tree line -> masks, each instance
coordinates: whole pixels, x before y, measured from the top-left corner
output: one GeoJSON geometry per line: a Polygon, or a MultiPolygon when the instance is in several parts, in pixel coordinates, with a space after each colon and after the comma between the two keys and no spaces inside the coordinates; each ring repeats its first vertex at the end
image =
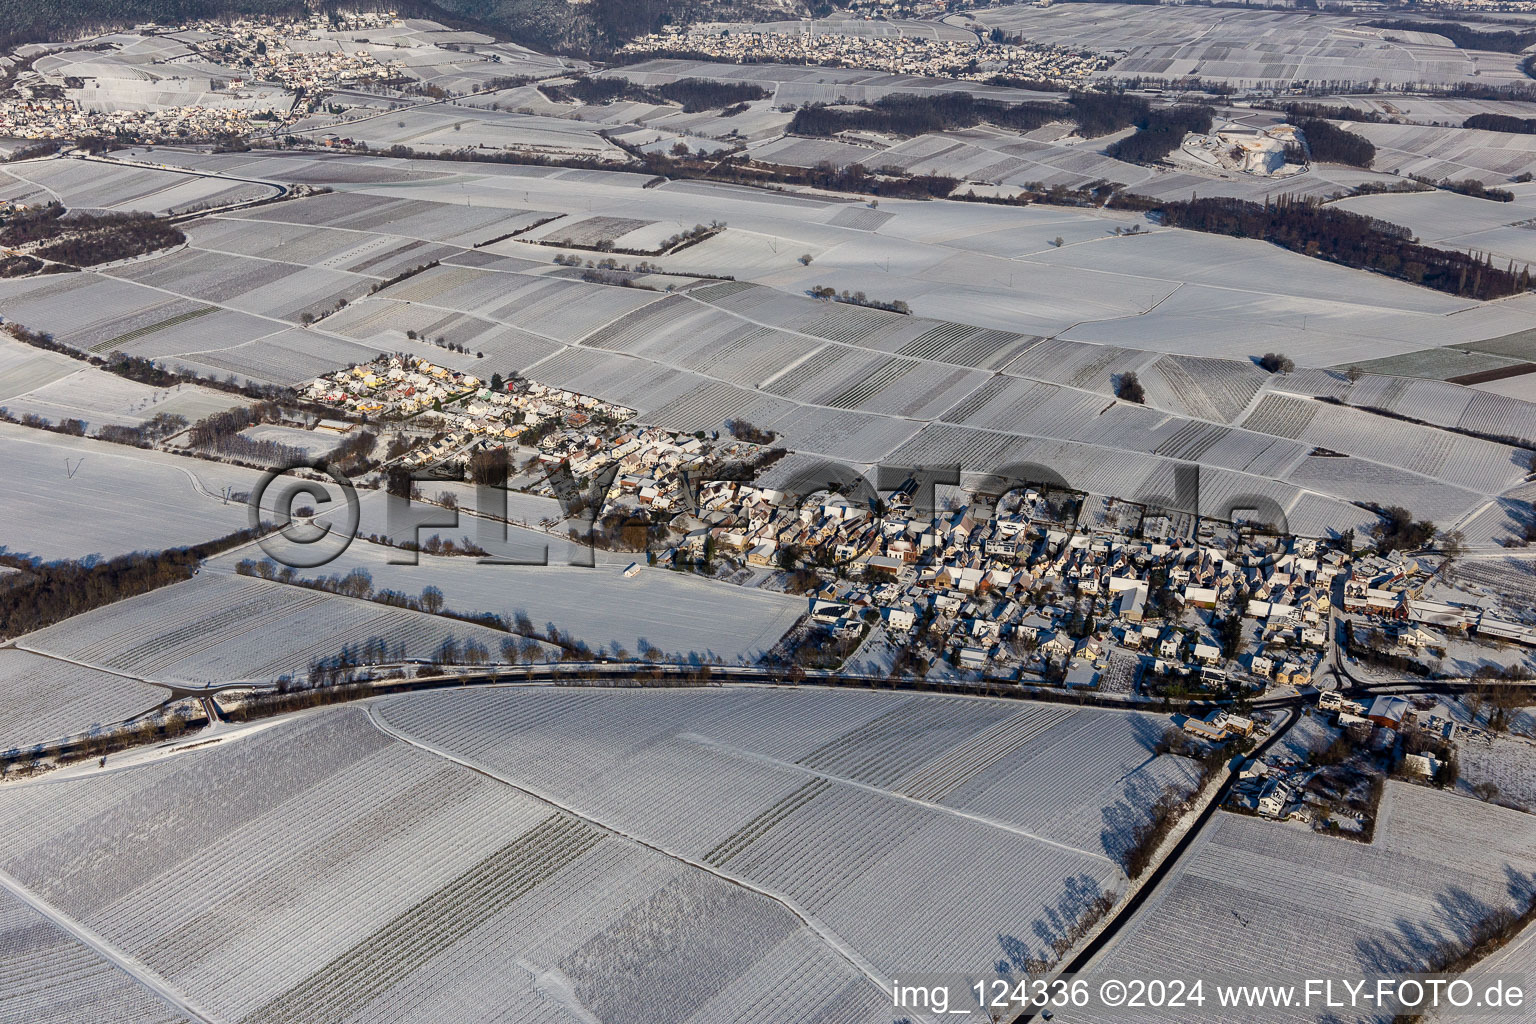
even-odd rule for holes
{"type": "Polygon", "coordinates": [[[1393,31],[1406,31],[1430,33],[1448,38],[1457,48],[1507,53],[1520,53],[1536,41],[1536,30],[1518,30],[1482,31],[1462,24],[1432,21],[1423,21],[1400,19],[1382,19],[1363,23],[1364,27],[1377,28],[1393,31]]]}
{"type": "Polygon", "coordinates": [[[19,555],[0,553],[0,564],[22,570],[0,589],[0,637],[12,638],[53,624],[96,608],[189,579],[201,561],[256,538],[256,531],[244,530],[194,546],[147,553],[139,552],[102,561],[71,561],[44,563],[19,555]]]}

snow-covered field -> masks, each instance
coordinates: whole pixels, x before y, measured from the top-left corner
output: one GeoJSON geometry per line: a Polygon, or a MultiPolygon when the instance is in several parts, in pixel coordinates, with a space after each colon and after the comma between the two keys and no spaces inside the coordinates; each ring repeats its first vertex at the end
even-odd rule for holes
{"type": "Polygon", "coordinates": [[[26,161],[3,170],[8,195],[16,184],[34,187],[39,193],[31,202],[44,202],[56,199],[71,209],[110,211],[139,211],[162,214],[272,197],[278,192],[273,186],[257,183],[198,176],[152,168],[132,168],[112,171],[100,163],[74,160],[26,161]]]}
{"type": "Polygon", "coordinates": [[[132,552],[190,545],[229,534],[247,527],[249,509],[243,500],[224,500],[224,489],[246,494],[257,483],[257,472],[113,444],[0,424],[0,461],[5,465],[7,485],[0,491],[0,543],[10,552],[48,559],[75,558],[96,554],[108,557],[132,552]]]}
{"type": "MultiPolygon", "coordinates": [[[[1372,844],[1314,834],[1306,827],[1220,812],[1153,897],[1097,963],[1103,977],[1274,979],[1277,971],[1306,971],[1317,977],[1367,977],[1418,970],[1439,943],[1465,938],[1468,927],[1497,909],[1525,903],[1536,890],[1536,817],[1417,786],[1389,782],[1372,844]]],[[[1176,1019],[1193,1023],[1236,1019],[1213,1002],[1180,1010],[1176,1019]]],[[[1060,1011],[1061,1021],[1125,1021],[1124,1011],[1060,1011]]],[[[1270,1012],[1266,1020],[1316,1020],[1315,1012],[1270,1012]]],[[[1172,1018],[1143,1014],[1130,1019],[1152,1021],[1172,1018]]]]}
{"type": "Polygon", "coordinates": [[[204,387],[182,384],[165,387],[151,387],[77,362],[69,375],[3,401],[8,413],[18,418],[31,414],[53,423],[73,418],[83,420],[91,434],[106,426],[138,426],[158,415],[180,416],[191,423],[218,412],[246,405],[242,397],[204,387]]]}
{"type": "Polygon", "coordinates": [[[1305,82],[1371,83],[1452,83],[1477,74],[1496,82],[1517,82],[1521,76],[1516,55],[1468,51],[1449,47],[1446,40],[1431,33],[1405,33],[1359,26],[1363,18],[1314,18],[1299,10],[1242,8],[1217,10],[1181,7],[1163,8],[1104,3],[1087,10],[1009,6],[978,12],[977,19],[984,29],[998,28],[1037,42],[1127,54],[1113,68],[1096,74],[1176,79],[1191,76],[1243,85],[1283,86],[1305,82]]]}
{"type": "MultiPolygon", "coordinates": [[[[889,971],[947,968],[980,972],[1039,943],[1124,879],[1099,852],[1031,831],[1006,812],[959,811],[965,791],[999,786],[1041,754],[1036,785],[1070,793],[1075,807],[1099,802],[1118,825],[1123,785],[1137,785],[1154,717],[974,700],[815,690],[633,691],[544,689],[444,693],[311,713],[147,763],[0,789],[0,868],[47,909],[91,930],[110,954],[209,1019],[316,1020],[389,1012],[396,1021],[471,1019],[478,1006],[524,1021],[746,1022],[889,1021],[889,971]],[[1050,762],[1052,750],[1110,743],[1084,765],[1050,762]]],[[[50,986],[50,999],[86,999],[105,984],[102,964],[50,986]]]]}
{"type": "MultiPolygon", "coordinates": [[[[622,646],[633,655],[642,639],[668,653],[722,658],[725,662],[752,661],[768,650],[808,608],[804,598],[716,583],[664,569],[643,567],[636,577],[624,579],[621,572],[635,557],[600,553],[595,567],[568,564],[569,545],[565,540],[517,530],[508,550],[510,556],[526,560],[543,559],[547,546],[549,565],[482,565],[474,558],[419,555],[419,565],[389,564],[405,553],[365,543],[354,543],[342,556],[310,575],[343,575],[357,567],[370,572],[375,586],[417,595],[428,584],[442,589],[447,608],[461,612],[491,612],[511,620],[525,611],[541,631],[548,622],[593,648],[622,646]]],[[[219,564],[226,568],[249,553],[222,557],[219,564]]]]}
{"type": "MultiPolygon", "coordinates": [[[[481,165],[472,179],[422,160],[154,153],[191,167],[318,183],[335,177],[338,191],[213,217],[192,227],[187,249],[103,274],[0,283],[0,313],[94,352],[118,347],[201,372],[289,384],[384,351],[413,351],[483,377],[512,371],[637,408],[646,421],[683,431],[716,430],[736,418],[773,430],[793,449],[863,465],[887,459],[954,460],[979,473],[1013,462],[1044,463],[1085,488],[1132,499],[1164,493],[1175,462],[1200,462],[1216,516],[1232,500],[1264,495],[1319,535],[1367,522],[1358,502],[1398,503],[1444,527],[1470,517],[1524,475],[1519,451],[1465,434],[1536,436],[1536,404],[1439,381],[1322,370],[1518,334],[1530,317],[1527,298],[1482,305],[1243,240],[1161,228],[1136,213],[892,200],[874,204],[687,182],[648,183],[640,174],[481,165]],[[517,238],[639,239],[710,220],[727,230],[659,261],[672,275],[648,274],[636,289],[605,286],[553,265],[550,249],[517,238]],[[909,302],[916,316],[809,298],[812,286],[865,291],[872,300],[909,302]],[[1148,406],[1113,401],[1115,380],[1133,370],[1144,380],[1148,406]],[[1304,369],[1272,377],[1253,365],[1260,351],[1284,351],[1304,369]],[[702,283],[688,274],[735,275],[739,281],[702,283]],[[369,289],[416,267],[427,267],[371,294],[369,289]],[[1314,446],[1350,457],[1308,460],[1314,446]],[[1323,396],[1392,415],[1326,405],[1323,396]]],[[[20,386],[36,377],[46,396],[70,393],[69,381],[47,383],[55,368],[27,360],[11,369],[20,386]]],[[[1501,526],[1474,530],[1488,544],[1501,526]]]]}
{"type": "Polygon", "coordinates": [[[378,714],[401,731],[528,787],[567,807],[785,898],[844,938],[883,970],[985,969],[1014,950],[999,937],[1010,934],[1037,952],[1051,920],[1073,920],[1085,902],[1124,883],[1116,862],[1129,834],[1164,785],[1189,785],[1189,763],[1149,753],[1168,722],[1156,716],[950,698],[819,690],[587,691],[542,689],[487,691],[451,700],[428,694],[388,701],[378,714]]]}
{"type": "Polygon", "coordinates": [[[483,645],[492,660],[502,660],[500,645],[509,633],[427,614],[253,578],[205,572],[195,579],[101,608],[21,638],[20,646],[98,667],[183,685],[202,685],[250,680],[265,683],[287,674],[302,680],[313,662],[332,657],[347,649],[361,652],[371,644],[383,646],[377,660],[430,659],[446,640],[483,645]]]}
{"type": "Polygon", "coordinates": [[[0,1013],[6,1020],[43,1022],[112,1021],[121,1024],[191,1024],[191,1019],[139,983],[131,974],[7,890],[0,890],[0,1013]]]}
{"type": "Polygon", "coordinates": [[[119,675],[90,669],[28,652],[8,649],[0,651],[0,750],[25,749],[33,744],[84,734],[99,726],[107,728],[154,708],[171,697],[169,691],[119,675]]]}
{"type": "Polygon", "coordinates": [[[1459,767],[1458,792],[1471,795],[1474,786],[1484,783],[1495,785],[1497,794],[1492,797],[1493,802],[1536,812],[1536,743],[1529,739],[1497,737],[1487,741],[1476,738],[1465,738],[1456,745],[1459,767]]]}

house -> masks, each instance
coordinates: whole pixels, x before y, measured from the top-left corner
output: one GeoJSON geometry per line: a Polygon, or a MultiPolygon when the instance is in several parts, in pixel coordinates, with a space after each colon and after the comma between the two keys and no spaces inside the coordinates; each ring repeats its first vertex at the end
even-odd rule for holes
{"type": "Polygon", "coordinates": [[[1182,634],[1173,632],[1163,638],[1159,645],[1158,652],[1160,657],[1166,659],[1174,659],[1178,658],[1182,640],[1182,634]]]}
{"type": "Polygon", "coordinates": [[[1184,603],[1206,608],[1215,608],[1218,600],[1218,593],[1214,588],[1194,586],[1186,586],[1182,593],[1184,603]]]}
{"type": "Polygon", "coordinates": [[[1405,755],[1403,765],[1408,772],[1426,778],[1433,778],[1440,766],[1440,762],[1431,755],[1425,754],[1410,754],[1405,755]]]}
{"type": "Polygon", "coordinates": [[[1184,731],[1198,738],[1214,742],[1222,742],[1227,739],[1228,731],[1220,722],[1221,711],[1211,712],[1204,720],[1187,716],[1181,726],[1184,731]]]}
{"type": "Polygon", "coordinates": [[[848,614],[850,606],[844,603],[829,601],[814,601],[811,616],[813,621],[825,625],[833,625],[848,614]]]}
{"type": "Polygon", "coordinates": [[[1275,671],[1275,679],[1278,684],[1296,687],[1310,684],[1312,679],[1311,671],[1304,666],[1289,661],[1275,671]]]}
{"type": "Polygon", "coordinates": [[[957,595],[944,593],[935,595],[932,601],[932,605],[935,611],[942,615],[951,615],[957,613],[960,609],[962,602],[957,595]]]}
{"type": "Polygon", "coordinates": [[[1217,712],[1217,721],[1229,732],[1245,736],[1252,736],[1256,727],[1255,722],[1250,718],[1228,712],[1217,712]]]}
{"type": "Polygon", "coordinates": [[[1072,643],[1058,633],[1046,633],[1042,632],[1039,636],[1039,644],[1038,649],[1043,656],[1054,659],[1068,657],[1072,652],[1072,643]]]}
{"type": "Polygon", "coordinates": [[[1274,672],[1275,666],[1272,658],[1256,653],[1252,658],[1250,664],[1250,670],[1253,674],[1264,677],[1270,677],[1274,672]]]}
{"type": "Polygon", "coordinates": [[[1261,792],[1258,801],[1258,811],[1263,816],[1277,819],[1283,816],[1285,809],[1293,797],[1293,791],[1288,783],[1278,779],[1268,781],[1261,792]]]}
{"type": "Polygon", "coordinates": [[[1034,640],[1040,639],[1043,634],[1050,634],[1052,623],[1050,618],[1041,614],[1032,612],[1013,626],[1013,633],[1018,636],[1034,640]]]}
{"type": "Polygon", "coordinates": [[[1400,696],[1382,695],[1374,699],[1365,717],[1374,724],[1396,730],[1401,728],[1405,717],[1410,707],[1408,700],[1400,696]]]}
{"type": "Polygon", "coordinates": [[[1193,655],[1196,660],[1206,664],[1212,664],[1220,659],[1221,653],[1219,647],[1197,640],[1193,649],[1193,655]]]}
{"type": "Polygon", "coordinates": [[[958,653],[958,659],[959,665],[962,669],[977,670],[985,668],[990,656],[989,649],[985,648],[967,646],[960,649],[958,653]]]}
{"type": "Polygon", "coordinates": [[[885,609],[885,619],[887,627],[894,631],[906,631],[912,629],[915,623],[915,612],[910,608],[899,607],[885,609]]]}
{"type": "Polygon", "coordinates": [[[1120,617],[1127,622],[1137,623],[1141,621],[1144,614],[1148,592],[1146,586],[1142,585],[1125,591],[1121,595],[1118,608],[1120,617]]]}
{"type": "Polygon", "coordinates": [[[1398,629],[1395,636],[1397,643],[1403,646],[1415,649],[1420,649],[1435,644],[1436,639],[1433,635],[1422,629],[1414,626],[1405,626],[1398,629]]]}

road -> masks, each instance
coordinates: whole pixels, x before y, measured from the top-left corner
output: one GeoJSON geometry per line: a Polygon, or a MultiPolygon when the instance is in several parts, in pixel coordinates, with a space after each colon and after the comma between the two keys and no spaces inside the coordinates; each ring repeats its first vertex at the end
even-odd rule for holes
{"type": "MultiPolygon", "coordinates": [[[[1058,974],[1068,976],[1082,972],[1117,936],[1164,881],[1223,803],[1239,776],[1229,771],[1212,799],[1169,853],[1157,866],[1111,921],[1058,974]]],[[[1261,757],[1295,725],[1302,713],[1301,697],[1293,700],[1288,720],[1255,748],[1250,756],[1261,757]]],[[[1015,1019],[1014,1024],[1022,1024],[1035,1018],[1035,1014],[1027,1013],[1015,1019]]]]}
{"type": "Polygon", "coordinates": [[[223,172],[199,170],[155,162],[86,155],[79,155],[74,158],[94,162],[151,169],[195,177],[208,178],[259,185],[275,189],[274,195],[255,200],[244,200],[179,215],[175,219],[198,217],[245,207],[282,198],[290,193],[291,187],[280,182],[237,175],[223,172]]]}

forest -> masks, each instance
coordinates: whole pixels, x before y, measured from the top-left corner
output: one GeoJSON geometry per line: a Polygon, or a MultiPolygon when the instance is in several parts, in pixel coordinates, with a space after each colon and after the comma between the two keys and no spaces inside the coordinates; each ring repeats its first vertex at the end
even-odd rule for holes
{"type": "Polygon", "coordinates": [[[1188,132],[1204,134],[1211,130],[1214,113],[1213,108],[1201,106],[1177,106],[1169,108],[1150,110],[1136,121],[1137,132],[1112,144],[1105,151],[1106,155],[1126,162],[1148,164],[1161,160],[1178,148],[1188,132]]]}
{"type": "Polygon", "coordinates": [[[146,213],[70,214],[56,201],[42,207],[20,211],[0,219],[0,245],[10,248],[37,243],[34,254],[42,259],[79,266],[91,266],[123,259],[185,242],[185,235],[169,221],[146,213]]]}
{"type": "Polygon", "coordinates": [[[1228,198],[1203,198],[1160,205],[1126,196],[1113,205],[1155,210],[1169,226],[1269,241],[1290,250],[1356,268],[1367,269],[1459,296],[1483,300],[1502,298],[1529,290],[1532,283],[1529,268],[1510,263],[1504,268],[1466,252],[1437,249],[1417,243],[1406,228],[1363,215],[1283,197],[1263,204],[1228,198]]]}
{"type": "Polygon", "coordinates": [[[1508,115],[1488,113],[1481,113],[1470,116],[1463,122],[1462,127],[1468,129],[1485,130],[1516,134],[1536,134],[1536,119],[1521,118],[1508,115]]]}
{"type": "Polygon", "coordinates": [[[1281,107],[1293,124],[1299,119],[1321,118],[1331,120],[1341,120],[1368,123],[1387,123],[1390,119],[1376,111],[1357,108],[1345,105],[1335,105],[1306,102],[1288,103],[1281,107]]]}
{"type": "Polygon", "coordinates": [[[202,560],[255,538],[256,532],[245,530],[196,546],[149,553],[135,553],[105,560],[71,561],[42,564],[20,556],[0,553],[0,564],[25,571],[12,577],[15,581],[0,585],[0,637],[15,637],[95,608],[191,578],[202,560]]]}
{"type": "Polygon", "coordinates": [[[1384,20],[1365,22],[1364,27],[1377,28],[1389,30],[1432,33],[1446,37],[1458,48],[1508,53],[1520,53],[1536,41],[1536,31],[1483,31],[1460,24],[1436,21],[1423,21],[1398,19],[1384,20]]]}
{"type": "Polygon", "coordinates": [[[1336,126],[1320,118],[1305,118],[1292,122],[1304,136],[1313,161],[1343,164],[1370,169],[1376,153],[1374,145],[1366,138],[1336,126]]]}
{"type": "Polygon", "coordinates": [[[619,99],[654,103],[679,102],[686,114],[722,108],[745,102],[766,98],[771,94],[761,87],[748,83],[728,83],[695,78],[688,78],[658,86],[644,86],[624,78],[600,78],[582,77],[563,85],[540,85],[538,90],[555,102],[569,102],[576,100],[589,104],[607,104],[619,99]]]}
{"type": "Polygon", "coordinates": [[[977,99],[964,92],[943,92],[935,95],[891,94],[857,110],[842,110],[819,104],[803,107],[797,111],[789,127],[790,133],[811,136],[830,136],[842,131],[859,130],[906,136],[913,136],[950,129],[972,127],[985,121],[1001,127],[1030,130],[1066,117],[1067,111],[1062,105],[1049,103],[1028,103],[1010,104],[992,100],[977,99]]]}
{"type": "Polygon", "coordinates": [[[962,92],[946,92],[935,94],[892,94],[856,110],[836,110],[824,105],[810,105],[797,111],[789,129],[794,135],[829,136],[846,130],[862,130],[908,136],[974,126],[984,122],[1025,132],[1059,120],[1076,123],[1084,136],[1093,137],[1107,134],[1147,119],[1151,113],[1147,100],[1121,93],[1075,93],[1064,103],[1040,102],[1009,103],[977,98],[962,92]]]}

